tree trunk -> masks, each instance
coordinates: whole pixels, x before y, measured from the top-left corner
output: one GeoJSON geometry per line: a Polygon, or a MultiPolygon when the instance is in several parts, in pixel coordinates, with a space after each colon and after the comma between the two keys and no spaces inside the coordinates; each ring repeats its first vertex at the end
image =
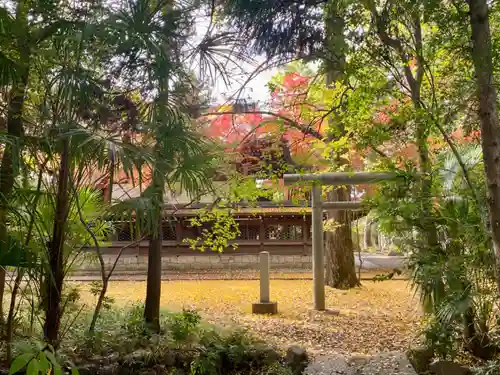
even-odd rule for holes
{"type": "MultiPolygon", "coordinates": [[[[159,320],[160,312],[161,286],[161,260],[162,242],[161,231],[159,234],[155,234],[154,238],[151,237],[148,252],[148,262],[147,285],[146,298],[144,314],[145,322],[156,332],[160,332],[160,324],[159,320]]],[[[161,214],[160,216],[159,225],[161,226],[161,214]]]]}
{"type": "Polygon", "coordinates": [[[488,0],[468,0],[471,27],[472,57],[474,65],[479,99],[479,114],[481,129],[481,140],[488,193],[489,222],[496,261],[496,277],[498,293],[500,294],[500,125],[496,105],[496,91],[494,83],[492,57],[491,36],[489,22],[488,0]]]}
{"type": "Polygon", "coordinates": [[[108,150],[108,157],[110,161],[109,183],[107,192],[106,197],[103,198],[110,204],[112,203],[113,190],[114,182],[114,178],[116,166],[115,155],[115,149],[110,147],[108,150]]]}
{"type": "Polygon", "coordinates": [[[95,309],[92,318],[91,322],[89,326],[89,331],[88,329],[89,334],[93,334],[94,333],[98,318],[104,302],[104,299],[106,295],[108,286],[108,282],[107,280],[103,280],[103,285],[99,294],[95,309]]]}
{"type": "MultiPolygon", "coordinates": [[[[326,284],[334,288],[341,289],[348,289],[359,285],[359,281],[356,274],[352,236],[350,212],[343,210],[336,210],[328,212],[328,218],[334,220],[335,231],[326,233],[326,250],[328,262],[326,266],[327,270],[326,275],[326,284]]],[[[349,201],[350,189],[346,187],[342,187],[334,190],[328,194],[329,200],[334,201],[349,201]]]]}
{"type": "Polygon", "coordinates": [[[153,226],[153,232],[149,242],[148,259],[147,287],[144,314],[145,322],[156,332],[160,332],[160,324],[159,320],[160,312],[161,286],[161,258],[163,234],[162,228],[163,222],[163,199],[165,182],[161,172],[157,171],[155,176],[153,176],[153,182],[155,185],[156,194],[155,198],[155,210],[154,214],[155,222],[153,226]]]}
{"type": "Polygon", "coordinates": [[[70,163],[70,143],[68,138],[63,140],[63,150],[61,156],[61,162],[58,177],[58,186],[53,233],[52,239],[48,247],[49,261],[49,271],[45,278],[46,301],[45,310],[45,317],[44,334],[45,338],[55,349],[58,345],[60,323],[61,321],[61,310],[60,306],[61,302],[64,276],[64,268],[63,250],[64,246],[66,225],[69,208],[69,185],[70,163]]]}
{"type": "MultiPolygon", "coordinates": [[[[326,284],[334,288],[347,289],[359,285],[355,270],[353,241],[352,236],[350,211],[336,211],[328,212],[328,218],[334,220],[337,227],[334,232],[327,232],[325,245],[326,259],[326,284]]],[[[326,70],[325,81],[327,88],[333,85],[344,77],[345,65],[345,54],[347,47],[344,37],[345,21],[343,17],[343,9],[337,7],[332,3],[327,6],[325,13],[325,27],[327,31],[326,49],[330,52],[324,62],[326,70]]],[[[345,130],[343,124],[337,121],[335,111],[329,118],[329,130],[333,135],[333,140],[340,139],[345,136],[345,130]]],[[[337,187],[328,195],[330,201],[350,201],[350,187],[337,187]]],[[[344,149],[335,151],[333,157],[335,166],[340,169],[348,162],[340,156],[348,151],[344,149]]]]}
{"type": "MultiPolygon", "coordinates": [[[[0,169],[0,247],[5,247],[7,239],[7,221],[9,198],[14,186],[15,176],[15,169],[13,166],[13,159],[15,154],[19,154],[18,143],[23,132],[23,111],[25,99],[25,95],[29,72],[28,68],[29,52],[26,50],[24,58],[24,71],[22,71],[19,80],[15,82],[9,93],[9,98],[7,124],[7,128],[11,143],[7,143],[2,157],[2,163],[0,169]]],[[[0,323],[4,323],[3,305],[3,301],[5,286],[6,271],[4,267],[0,267],[0,323]]]]}

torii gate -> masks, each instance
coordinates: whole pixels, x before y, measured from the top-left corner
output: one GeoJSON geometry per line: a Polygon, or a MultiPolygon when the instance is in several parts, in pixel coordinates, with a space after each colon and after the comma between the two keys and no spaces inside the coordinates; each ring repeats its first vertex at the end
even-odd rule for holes
{"type": "Polygon", "coordinates": [[[323,225],[323,209],[354,210],[362,208],[361,202],[322,202],[322,186],[327,185],[331,186],[336,185],[348,185],[371,184],[386,180],[394,179],[397,175],[390,172],[332,172],[334,173],[312,174],[285,174],[284,179],[285,185],[290,185],[294,183],[303,181],[312,183],[312,243],[313,265],[313,295],[314,309],[320,311],[325,310],[325,275],[324,252],[323,225]]]}

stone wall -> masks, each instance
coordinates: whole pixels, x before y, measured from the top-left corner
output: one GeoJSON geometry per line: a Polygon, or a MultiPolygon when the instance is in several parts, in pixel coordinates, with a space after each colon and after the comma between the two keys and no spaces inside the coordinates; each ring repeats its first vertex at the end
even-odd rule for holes
{"type": "MultiPolygon", "coordinates": [[[[210,255],[205,254],[201,255],[162,255],[162,269],[165,271],[185,271],[208,270],[239,270],[258,269],[259,261],[259,256],[256,254],[216,254],[210,255]]],[[[312,266],[312,255],[271,255],[270,258],[271,269],[284,269],[311,270],[312,266]]],[[[143,255],[123,255],[118,261],[115,269],[115,273],[128,273],[133,274],[146,272],[147,268],[147,256],[143,255]]],[[[86,257],[77,262],[73,269],[76,274],[92,273],[99,270],[99,264],[96,258],[92,257],[86,257]]],[[[115,261],[116,256],[105,254],[103,257],[108,269],[110,269],[115,261]]]]}

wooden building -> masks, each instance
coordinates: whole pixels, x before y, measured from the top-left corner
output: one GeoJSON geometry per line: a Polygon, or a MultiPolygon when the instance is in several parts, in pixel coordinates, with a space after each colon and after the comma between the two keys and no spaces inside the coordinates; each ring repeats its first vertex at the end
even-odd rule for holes
{"type": "MultiPolygon", "coordinates": [[[[268,251],[275,255],[306,255],[311,253],[311,212],[309,208],[295,206],[289,202],[285,202],[279,205],[271,202],[261,202],[256,206],[250,207],[241,205],[231,209],[231,214],[238,224],[240,233],[234,241],[238,244],[235,251],[231,245],[226,250],[231,253],[248,254],[257,254],[262,250],[268,251]]],[[[191,225],[191,219],[198,215],[200,211],[207,204],[196,204],[184,209],[179,209],[168,205],[165,210],[165,219],[163,225],[163,252],[167,255],[194,255],[198,256],[209,255],[210,251],[202,252],[191,249],[189,243],[184,239],[196,239],[204,229],[210,230],[210,224],[205,224],[200,227],[191,225]]],[[[129,223],[115,223],[116,230],[109,246],[103,250],[115,252],[122,247],[132,245],[124,252],[139,255],[146,255],[149,242],[147,238],[137,243],[142,236],[134,231],[134,225],[129,223]]]]}

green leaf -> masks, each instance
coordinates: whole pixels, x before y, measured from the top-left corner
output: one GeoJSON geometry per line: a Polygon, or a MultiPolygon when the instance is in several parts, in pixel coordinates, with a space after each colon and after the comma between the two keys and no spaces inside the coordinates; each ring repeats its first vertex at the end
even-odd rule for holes
{"type": "Polygon", "coordinates": [[[52,351],[46,349],[45,354],[50,362],[55,367],[56,365],[59,366],[59,364],[55,356],[52,351]]]}
{"type": "Polygon", "coordinates": [[[13,237],[14,236],[9,235],[5,242],[0,243],[0,266],[10,266],[32,268],[36,263],[36,257],[33,253],[29,247],[23,245],[20,241],[13,237]]]}
{"type": "Polygon", "coordinates": [[[53,366],[53,374],[56,375],[62,375],[62,369],[60,365],[58,364],[54,365],[53,366]]]}
{"type": "Polygon", "coordinates": [[[79,375],[79,372],[77,367],[72,367],[71,370],[71,375],[79,375]]]}
{"type": "Polygon", "coordinates": [[[11,365],[11,366],[9,370],[9,375],[15,374],[25,367],[33,357],[33,354],[29,353],[25,353],[15,358],[11,365]]]}
{"type": "Polygon", "coordinates": [[[27,369],[26,375],[38,375],[40,369],[39,362],[36,358],[33,358],[29,363],[27,369]]]}
{"type": "Polygon", "coordinates": [[[47,372],[50,368],[51,367],[48,359],[47,358],[46,354],[42,351],[39,355],[39,367],[42,372],[47,373],[47,372]]]}

